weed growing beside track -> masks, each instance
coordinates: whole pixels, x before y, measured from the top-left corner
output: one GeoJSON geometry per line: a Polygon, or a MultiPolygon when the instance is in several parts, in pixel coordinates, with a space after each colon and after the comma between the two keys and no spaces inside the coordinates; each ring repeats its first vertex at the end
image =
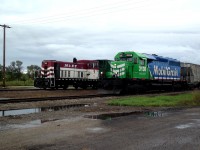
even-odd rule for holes
{"type": "Polygon", "coordinates": [[[187,106],[200,106],[200,92],[198,91],[192,91],[192,92],[181,94],[175,95],[171,95],[153,96],[132,96],[121,98],[113,99],[108,102],[109,105],[126,106],[130,106],[155,107],[168,107],[187,106]]]}

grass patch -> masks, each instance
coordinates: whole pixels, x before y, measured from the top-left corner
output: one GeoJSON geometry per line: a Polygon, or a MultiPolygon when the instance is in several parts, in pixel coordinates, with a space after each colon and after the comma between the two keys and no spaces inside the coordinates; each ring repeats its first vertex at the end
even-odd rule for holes
{"type": "MultiPolygon", "coordinates": [[[[17,81],[6,81],[6,86],[33,86],[34,85],[34,81],[32,80],[21,81],[15,80],[17,81]]],[[[0,86],[2,86],[3,85],[1,81],[0,86]]]]}
{"type": "Polygon", "coordinates": [[[194,92],[186,93],[183,94],[173,95],[167,95],[151,97],[147,96],[135,96],[125,97],[123,98],[113,99],[108,102],[109,105],[124,106],[134,106],[151,107],[166,107],[184,106],[200,106],[200,92],[198,91],[194,92]]]}
{"type": "Polygon", "coordinates": [[[189,99],[184,100],[180,102],[180,105],[187,106],[200,106],[200,91],[196,91],[191,93],[191,98],[189,99]]]}

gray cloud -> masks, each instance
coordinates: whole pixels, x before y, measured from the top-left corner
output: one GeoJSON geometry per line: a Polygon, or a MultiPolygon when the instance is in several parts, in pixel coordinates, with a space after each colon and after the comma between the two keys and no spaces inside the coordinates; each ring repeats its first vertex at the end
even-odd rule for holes
{"type": "MultiPolygon", "coordinates": [[[[156,54],[177,59],[183,61],[200,64],[200,46],[199,42],[200,36],[200,32],[198,19],[195,19],[198,15],[197,5],[195,5],[195,13],[192,12],[193,3],[186,0],[184,0],[184,4],[190,3],[190,8],[186,9],[188,6],[178,6],[185,8],[183,13],[179,12],[180,8],[176,8],[167,13],[161,9],[167,10],[171,5],[166,2],[152,8],[148,6],[149,9],[153,11],[152,14],[159,14],[155,16],[143,9],[135,9],[128,12],[119,12],[116,14],[105,14],[105,16],[95,16],[92,18],[88,17],[72,20],[68,20],[61,22],[56,22],[44,24],[39,22],[35,24],[26,24],[27,22],[12,24],[12,18],[35,20],[33,19],[48,15],[49,10],[59,10],[62,4],[62,11],[64,6],[68,9],[73,6],[74,7],[81,8],[83,4],[78,0],[71,5],[70,6],[70,1],[64,2],[66,1],[59,0],[60,3],[54,0],[36,0],[32,1],[22,0],[12,0],[12,3],[6,0],[2,0],[0,7],[0,12],[1,24],[8,23],[12,28],[6,30],[7,47],[6,52],[6,62],[7,66],[11,61],[19,60],[23,61],[25,67],[32,64],[40,65],[42,60],[46,59],[50,59],[68,61],[72,61],[73,57],[77,57],[77,59],[113,59],[116,53],[120,51],[130,51],[132,50],[143,53],[156,54]],[[183,15],[190,12],[188,16],[183,15]],[[166,17],[164,21],[162,15],[166,17]],[[184,16],[183,19],[179,16],[184,16]],[[181,20],[176,20],[178,17],[181,20]],[[175,16],[168,16],[173,14],[175,16]],[[177,11],[179,14],[176,16],[177,11]]],[[[0,30],[0,49],[2,46],[2,40],[3,30],[0,30]]],[[[179,5],[179,1],[174,1],[179,5]]],[[[2,53],[0,53],[0,58],[2,58],[2,53]]],[[[191,1],[198,2],[196,0],[191,1]]],[[[86,8],[85,4],[83,7],[86,8]]]]}
{"type": "Polygon", "coordinates": [[[17,28],[8,29],[7,34],[7,64],[14,60],[20,60],[24,62],[24,66],[35,64],[39,65],[43,59],[48,59],[68,61],[72,61],[73,56],[79,59],[113,59],[115,54],[120,51],[128,51],[133,50],[138,52],[149,53],[155,53],[163,56],[175,58],[179,60],[184,61],[195,63],[200,63],[199,53],[200,51],[200,45],[198,39],[200,39],[200,33],[189,33],[186,31],[170,32],[164,31],[156,32],[120,31],[116,31],[96,32],[88,30],[84,30],[68,28],[43,28],[45,27],[37,28],[23,28],[15,27],[17,28]]]}

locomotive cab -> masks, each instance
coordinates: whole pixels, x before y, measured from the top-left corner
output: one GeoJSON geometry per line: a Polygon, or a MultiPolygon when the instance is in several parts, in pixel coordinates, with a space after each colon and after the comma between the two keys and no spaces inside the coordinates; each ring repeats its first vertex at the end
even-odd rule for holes
{"type": "Polygon", "coordinates": [[[132,52],[120,52],[122,53],[118,53],[115,57],[115,61],[111,63],[111,71],[113,75],[113,77],[124,78],[132,78],[138,79],[136,78],[141,78],[145,79],[150,77],[149,76],[147,65],[147,59],[145,56],[137,54],[138,53],[132,52]]]}
{"type": "Polygon", "coordinates": [[[115,61],[112,61],[110,64],[110,70],[109,72],[110,74],[111,75],[106,77],[108,78],[102,81],[103,86],[102,84],[103,89],[109,90],[113,90],[113,93],[117,94],[120,93],[125,90],[129,90],[129,88],[134,88],[134,86],[137,86],[138,88],[138,83],[136,83],[140,80],[148,79],[150,76],[147,65],[147,59],[144,55],[134,52],[119,52],[115,57],[115,61]]]}
{"type": "Polygon", "coordinates": [[[58,67],[55,67],[57,61],[55,60],[43,60],[41,65],[41,69],[38,76],[35,78],[34,82],[34,86],[37,87],[45,89],[48,88],[54,88],[55,86],[54,72],[56,75],[56,71],[57,70],[53,69],[58,67]]]}

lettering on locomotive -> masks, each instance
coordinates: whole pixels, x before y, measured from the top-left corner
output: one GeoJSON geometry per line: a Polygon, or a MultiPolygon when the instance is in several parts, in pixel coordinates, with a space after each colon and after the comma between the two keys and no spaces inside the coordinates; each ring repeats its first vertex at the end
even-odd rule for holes
{"type": "Polygon", "coordinates": [[[74,64],[65,64],[64,67],[72,68],[76,68],[78,66],[74,64]]]}
{"type": "Polygon", "coordinates": [[[146,67],[144,66],[139,66],[139,71],[142,72],[146,72],[146,67]]]}
{"type": "Polygon", "coordinates": [[[176,68],[173,70],[169,67],[163,67],[163,65],[160,69],[158,66],[154,65],[154,75],[165,76],[174,76],[178,77],[178,70],[176,68]]]}

